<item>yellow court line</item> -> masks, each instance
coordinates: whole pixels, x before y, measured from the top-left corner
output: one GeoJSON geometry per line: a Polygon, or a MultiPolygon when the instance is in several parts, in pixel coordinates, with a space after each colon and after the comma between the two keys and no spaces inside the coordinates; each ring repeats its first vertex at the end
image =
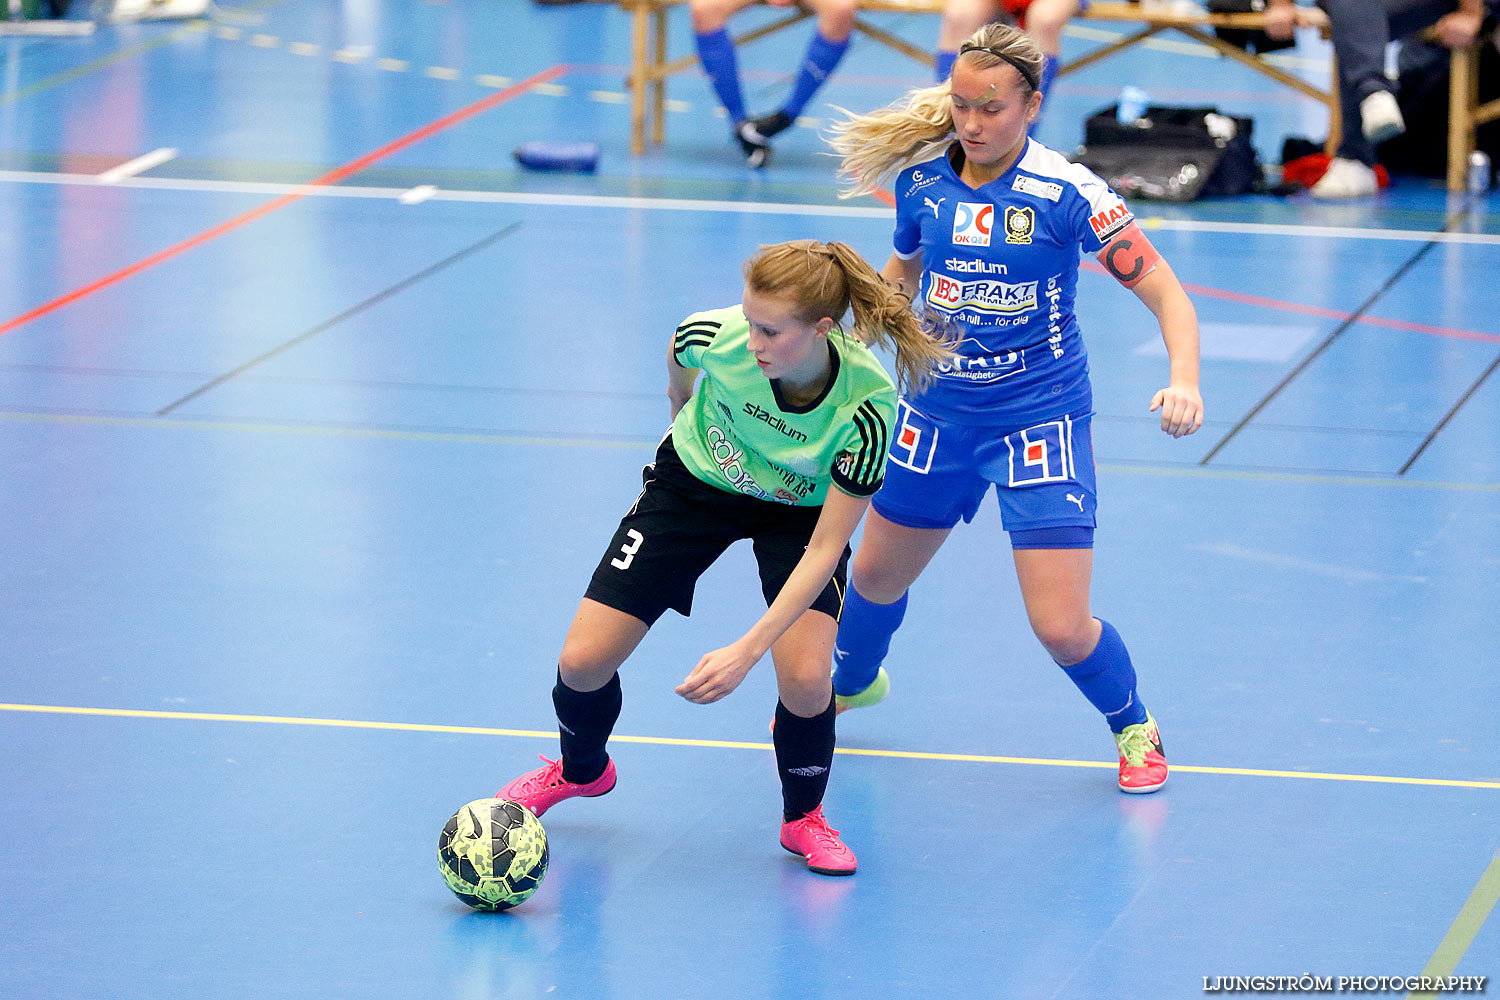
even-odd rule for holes
{"type": "MultiPolygon", "coordinates": [[[[483,727],[257,715],[17,704],[0,703],[0,711],[49,714],[199,721],[215,721],[472,735],[488,735],[553,739],[557,732],[483,727]]],[[[1262,777],[1271,777],[1500,790],[1500,781],[1484,781],[1184,765],[1172,764],[1175,772],[1262,777]]],[[[1109,762],[839,747],[835,752],[843,755],[969,763],[991,763],[1082,768],[1115,768],[1118,764],[1109,762]]],[[[611,736],[612,742],[722,749],[772,750],[771,743],[618,735],[611,736]]]]}

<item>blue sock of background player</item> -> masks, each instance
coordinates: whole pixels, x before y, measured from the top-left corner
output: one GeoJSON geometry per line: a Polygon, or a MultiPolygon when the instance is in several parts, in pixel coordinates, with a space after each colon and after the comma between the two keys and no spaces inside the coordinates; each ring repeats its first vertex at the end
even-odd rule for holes
{"type": "MultiPolygon", "coordinates": [[[[893,636],[903,620],[907,604],[907,594],[889,605],[871,603],[851,585],[847,592],[836,645],[833,685],[836,695],[847,697],[857,695],[875,682],[893,636]]],[[[1093,651],[1081,662],[1060,668],[1105,718],[1114,733],[1122,732],[1127,726],[1145,723],[1147,716],[1136,690],[1137,679],[1129,653],[1115,628],[1101,618],[1101,636],[1093,651]]]]}
{"type": "Polygon", "coordinates": [[[1028,129],[1028,135],[1035,136],[1044,116],[1046,109],[1046,97],[1051,91],[1051,86],[1057,74],[1059,66],[1059,60],[1057,56],[1048,54],[1044,56],[1044,62],[1039,89],[1043,93],[1044,99],[1041,107],[1028,129]]]}
{"type": "Polygon", "coordinates": [[[1078,663],[1060,667],[1085,696],[1105,717],[1113,732],[1120,733],[1128,726],[1147,722],[1147,713],[1136,691],[1137,679],[1129,653],[1115,628],[1105,620],[1099,619],[1102,628],[1099,641],[1088,657],[1078,663]]]}
{"type": "Polygon", "coordinates": [[[792,125],[844,56],[850,45],[850,36],[838,40],[830,39],[820,31],[815,32],[802,62],[790,96],[779,110],[771,114],[750,119],[738,127],[737,136],[743,146],[761,148],[769,149],[769,140],[792,125]]]}
{"type": "Polygon", "coordinates": [[[904,618],[908,596],[905,592],[898,600],[890,604],[875,604],[864,597],[851,582],[846,592],[835,648],[833,682],[835,694],[841,696],[856,695],[868,688],[876,679],[884,659],[887,655],[892,637],[904,618]]]}
{"type": "Polygon", "coordinates": [[[727,28],[721,27],[716,30],[694,34],[700,59],[721,104],[734,124],[738,124],[745,116],[735,48],[727,28]]]}

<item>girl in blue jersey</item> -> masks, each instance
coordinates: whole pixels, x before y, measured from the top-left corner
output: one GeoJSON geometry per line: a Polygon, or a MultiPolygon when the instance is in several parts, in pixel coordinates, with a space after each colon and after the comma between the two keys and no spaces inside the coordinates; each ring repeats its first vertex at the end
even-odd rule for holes
{"type": "Polygon", "coordinates": [[[996,490],[1030,624],[1042,645],[1112,727],[1119,754],[1119,787],[1126,792],[1155,792],[1168,773],[1156,722],[1141,702],[1129,653],[1115,628],[1092,614],[1089,601],[1096,495],[1089,427],[1093,411],[1087,359],[1073,308],[1081,252],[1092,253],[1155,314],[1170,358],[1169,384],[1150,400],[1165,432],[1179,438],[1200,428],[1204,413],[1198,387],[1198,332],[1195,311],[1182,286],[1142,233],[1122,200],[1091,172],[1027,137],[1028,126],[1040,109],[1043,54],[1033,39],[1006,25],[989,25],[961,46],[949,80],[868,115],[853,116],[835,127],[833,139],[851,195],[876,191],[894,176],[897,201],[894,251],[882,275],[954,325],[962,337],[956,363],[942,368],[928,387],[901,400],[884,486],[876,496],[851,568],[850,587],[838,634],[834,688],[840,709],[872,705],[884,697],[890,684],[881,663],[904,613],[908,590],[960,520],[970,521],[991,484],[996,490]]]}

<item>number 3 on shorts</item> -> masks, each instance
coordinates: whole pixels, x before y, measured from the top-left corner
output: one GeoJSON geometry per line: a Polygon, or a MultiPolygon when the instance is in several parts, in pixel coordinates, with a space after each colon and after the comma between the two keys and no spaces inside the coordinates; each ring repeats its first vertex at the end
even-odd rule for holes
{"type": "Polygon", "coordinates": [[[626,530],[630,541],[621,547],[623,558],[616,558],[611,561],[611,565],[616,568],[622,570],[628,569],[644,540],[643,535],[633,527],[626,530]]]}

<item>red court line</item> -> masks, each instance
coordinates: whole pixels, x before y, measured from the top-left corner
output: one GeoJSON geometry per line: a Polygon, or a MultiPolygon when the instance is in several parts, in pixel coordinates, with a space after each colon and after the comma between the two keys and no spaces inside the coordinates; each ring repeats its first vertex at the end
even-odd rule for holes
{"type": "MultiPolygon", "coordinates": [[[[1342,321],[1352,321],[1361,324],[1418,333],[1425,335],[1490,343],[1500,343],[1500,335],[1409,322],[1364,315],[1356,316],[1346,311],[1308,305],[1205,286],[1184,283],[1183,287],[1191,294],[1259,307],[1342,321]]],[[[1095,273],[1108,274],[1105,268],[1094,261],[1085,259],[1081,268],[1095,273]]]]}
{"type": "MultiPolygon", "coordinates": [[[[1183,287],[1190,293],[1237,303],[1336,320],[1342,322],[1352,319],[1361,324],[1448,338],[1500,344],[1500,335],[1382,318],[1364,315],[1357,317],[1345,311],[1307,305],[1204,286],[1184,283],[1183,287]]],[[[1082,269],[1101,274],[1108,274],[1104,267],[1091,259],[1081,261],[1082,269]]],[[[891,207],[895,207],[895,197],[889,192],[882,189],[872,192],[876,198],[891,207]]]]}
{"type": "Polygon", "coordinates": [[[405,148],[513,98],[539,84],[549,82],[569,72],[569,64],[559,64],[453,112],[384,145],[311,181],[298,190],[282,196],[134,263],[114,273],[0,324],[0,337],[28,323],[271,213],[305,197],[311,189],[336,183],[405,148]]]}

